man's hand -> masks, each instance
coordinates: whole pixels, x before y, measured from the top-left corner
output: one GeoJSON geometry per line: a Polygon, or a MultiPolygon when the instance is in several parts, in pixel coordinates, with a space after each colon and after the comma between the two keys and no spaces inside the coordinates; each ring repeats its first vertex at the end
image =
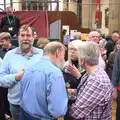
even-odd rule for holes
{"type": "Polygon", "coordinates": [[[114,88],[113,96],[113,100],[116,101],[117,101],[117,95],[118,97],[117,88],[118,87],[114,88]]]}
{"type": "Polygon", "coordinates": [[[25,68],[21,69],[20,71],[14,75],[16,80],[19,81],[20,80],[25,69],[25,68]]]}
{"type": "Polygon", "coordinates": [[[70,64],[67,68],[68,72],[71,72],[69,73],[78,79],[80,78],[81,74],[77,68],[73,65],[70,64]]]}
{"type": "Polygon", "coordinates": [[[70,94],[74,94],[76,89],[67,89],[68,93],[70,94]]]}
{"type": "Polygon", "coordinates": [[[76,89],[67,89],[69,99],[74,100],[76,99],[76,95],[77,95],[76,89]]]}

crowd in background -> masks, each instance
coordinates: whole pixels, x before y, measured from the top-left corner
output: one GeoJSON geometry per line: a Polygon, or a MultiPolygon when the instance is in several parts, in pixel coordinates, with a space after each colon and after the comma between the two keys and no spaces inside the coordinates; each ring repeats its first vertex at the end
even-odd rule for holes
{"type": "MultiPolygon", "coordinates": [[[[95,30],[90,32],[86,41],[82,41],[81,38],[82,33],[78,32],[75,33],[72,41],[67,44],[69,45],[64,45],[60,42],[55,41],[51,42],[46,38],[37,38],[37,33],[31,26],[27,25],[17,27],[19,28],[15,34],[10,33],[9,31],[14,31],[14,27],[8,26],[8,31],[3,31],[0,35],[0,58],[1,56],[0,63],[1,63],[0,70],[0,120],[5,120],[7,117],[12,116],[14,120],[45,120],[60,119],[60,117],[64,117],[65,120],[112,120],[112,104],[113,100],[117,102],[116,115],[116,120],[120,120],[120,77],[120,37],[118,31],[114,31],[110,37],[107,37],[95,30]],[[14,46],[11,41],[15,36],[18,40],[18,46],[14,46]],[[36,43],[34,48],[34,42],[36,43]]],[[[9,23],[14,24],[14,19],[10,23],[10,18],[5,18],[9,20],[9,23]]]]}

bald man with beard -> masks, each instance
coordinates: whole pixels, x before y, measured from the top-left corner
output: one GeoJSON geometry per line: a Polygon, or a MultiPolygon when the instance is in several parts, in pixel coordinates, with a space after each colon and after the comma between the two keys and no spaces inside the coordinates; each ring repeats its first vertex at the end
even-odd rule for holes
{"type": "Polygon", "coordinates": [[[34,65],[25,70],[21,80],[21,113],[20,120],[51,120],[56,119],[60,117],[65,115],[67,110],[68,99],[65,82],[61,71],[59,68],[59,63],[62,61],[64,61],[65,52],[65,48],[63,44],[59,42],[50,42],[44,47],[43,54],[44,54],[42,58],[34,65]]]}

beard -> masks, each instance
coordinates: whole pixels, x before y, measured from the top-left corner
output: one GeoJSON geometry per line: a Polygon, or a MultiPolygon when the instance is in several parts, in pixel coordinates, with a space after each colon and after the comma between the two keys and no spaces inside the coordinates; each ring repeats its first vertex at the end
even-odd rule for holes
{"type": "Polygon", "coordinates": [[[33,45],[33,40],[32,42],[28,41],[19,41],[19,45],[23,53],[24,52],[29,52],[31,48],[33,45]]]}
{"type": "Polygon", "coordinates": [[[63,69],[65,62],[64,58],[60,59],[59,57],[56,61],[56,65],[60,70],[64,70],[63,69]]]}
{"type": "Polygon", "coordinates": [[[31,48],[31,45],[29,44],[21,44],[21,48],[23,52],[29,52],[31,48]]]}

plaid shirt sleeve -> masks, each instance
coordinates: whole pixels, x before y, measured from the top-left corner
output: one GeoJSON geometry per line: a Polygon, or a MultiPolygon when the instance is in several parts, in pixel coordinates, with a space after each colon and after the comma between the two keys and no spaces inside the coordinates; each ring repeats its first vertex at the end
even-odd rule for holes
{"type": "Polygon", "coordinates": [[[84,118],[89,115],[94,108],[99,104],[105,93],[104,89],[102,84],[99,83],[99,81],[97,81],[91,78],[90,79],[88,78],[90,80],[86,80],[88,81],[87,83],[82,90],[80,89],[78,94],[77,97],[76,102],[71,105],[73,106],[70,106],[69,111],[70,116],[71,116],[76,119],[80,119],[84,118]]]}

